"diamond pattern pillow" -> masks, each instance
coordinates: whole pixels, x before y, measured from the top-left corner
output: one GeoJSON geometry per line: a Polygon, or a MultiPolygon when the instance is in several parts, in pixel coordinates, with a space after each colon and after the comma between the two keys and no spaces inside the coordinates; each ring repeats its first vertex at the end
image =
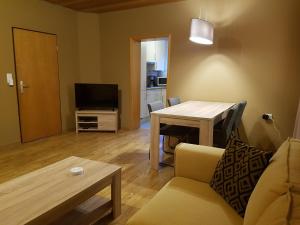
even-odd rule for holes
{"type": "Polygon", "coordinates": [[[223,155],[221,159],[218,163],[211,181],[210,186],[228,202],[233,209],[235,209],[240,216],[244,217],[245,212],[248,201],[251,194],[256,184],[264,170],[267,166],[272,155],[272,152],[268,152],[260,150],[255,147],[250,146],[237,139],[233,138],[229,142],[223,155]]]}

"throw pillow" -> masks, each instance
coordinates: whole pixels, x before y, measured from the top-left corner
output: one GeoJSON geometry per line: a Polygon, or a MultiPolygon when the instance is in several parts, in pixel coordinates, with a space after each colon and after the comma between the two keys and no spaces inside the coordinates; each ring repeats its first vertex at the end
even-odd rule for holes
{"type": "Polygon", "coordinates": [[[248,201],[251,194],[256,184],[264,170],[267,166],[271,157],[272,157],[272,152],[268,152],[260,150],[255,147],[250,146],[235,138],[232,138],[228,143],[224,153],[221,159],[218,163],[211,181],[210,186],[228,202],[233,209],[235,209],[240,216],[244,217],[245,212],[248,201]]]}

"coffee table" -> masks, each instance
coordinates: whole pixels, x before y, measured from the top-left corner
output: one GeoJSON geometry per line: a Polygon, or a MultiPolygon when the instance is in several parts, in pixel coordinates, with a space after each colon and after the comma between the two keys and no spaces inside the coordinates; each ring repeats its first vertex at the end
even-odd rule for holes
{"type": "Polygon", "coordinates": [[[42,225],[51,224],[92,224],[101,218],[106,211],[111,211],[114,218],[118,217],[121,212],[121,167],[114,165],[90,160],[72,156],[68,158],[1,184],[0,185],[0,224],[10,225],[31,224],[29,225],[44,224],[42,225]],[[111,200],[105,200],[97,201],[96,194],[111,184],[111,200]],[[84,173],[81,175],[71,175],[70,168],[78,166],[84,168],[84,173]],[[92,209],[89,209],[89,205],[93,205],[92,209]]]}

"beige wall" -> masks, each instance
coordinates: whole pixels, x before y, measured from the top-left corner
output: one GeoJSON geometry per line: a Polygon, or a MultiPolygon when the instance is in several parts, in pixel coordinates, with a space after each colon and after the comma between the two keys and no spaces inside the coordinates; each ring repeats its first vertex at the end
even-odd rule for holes
{"type": "Polygon", "coordinates": [[[273,113],[279,130],[283,139],[292,134],[296,113],[300,82],[298,48],[299,33],[295,30],[299,5],[296,0],[285,1],[281,0],[267,0],[263,1],[255,0],[234,1],[218,0],[207,1],[195,0],[190,0],[181,2],[124,11],[101,14],[99,17],[100,21],[101,47],[101,77],[104,82],[118,83],[122,92],[122,126],[127,128],[130,120],[129,112],[129,37],[140,35],[150,35],[171,33],[172,37],[170,65],[170,73],[168,91],[170,96],[179,96],[184,100],[200,100],[237,102],[245,98],[248,102],[243,121],[245,130],[251,144],[255,144],[267,148],[272,148],[279,145],[281,141],[272,124],[265,123],[260,116],[265,112],[273,113]],[[188,39],[190,18],[198,16],[200,7],[205,7],[208,18],[215,23],[215,44],[209,47],[193,44],[188,39]]]}
{"type": "Polygon", "coordinates": [[[250,0],[238,1],[214,0],[210,1],[192,0],[98,15],[79,13],[38,0],[3,0],[0,4],[1,19],[0,24],[0,100],[1,104],[0,115],[0,145],[19,141],[19,128],[17,106],[16,87],[11,88],[6,85],[5,74],[14,70],[11,27],[14,26],[58,34],[63,130],[74,129],[74,99],[73,82],[95,82],[118,83],[122,93],[121,102],[122,127],[129,127],[129,37],[139,35],[172,34],[169,83],[168,90],[170,96],[178,95],[184,100],[193,99],[217,101],[238,101],[245,98],[248,102],[243,122],[247,136],[252,144],[258,144],[265,148],[276,146],[281,142],[272,125],[261,120],[261,114],[265,112],[273,113],[278,127],[281,132],[282,139],[292,135],[299,95],[300,71],[298,50],[300,46],[298,41],[300,36],[297,27],[299,4],[296,0],[285,1],[281,0],[250,0]],[[215,44],[209,47],[193,44],[188,39],[190,18],[198,16],[200,7],[205,8],[209,19],[215,23],[215,44]]]}
{"type": "Polygon", "coordinates": [[[100,30],[98,14],[79,13],[77,14],[78,26],[78,46],[79,68],[79,81],[89,83],[97,83],[101,82],[100,71],[100,30]]]}
{"type": "Polygon", "coordinates": [[[60,7],[38,0],[0,0],[0,13],[1,17],[0,24],[0,98],[0,145],[3,145],[20,141],[19,126],[17,103],[16,87],[7,87],[5,73],[12,72],[15,76],[14,69],[13,43],[12,36],[12,26],[57,34],[59,50],[59,72],[60,80],[62,124],[64,130],[70,129],[74,127],[74,109],[73,84],[78,77],[78,54],[77,31],[77,13],[67,9],[60,7]]]}

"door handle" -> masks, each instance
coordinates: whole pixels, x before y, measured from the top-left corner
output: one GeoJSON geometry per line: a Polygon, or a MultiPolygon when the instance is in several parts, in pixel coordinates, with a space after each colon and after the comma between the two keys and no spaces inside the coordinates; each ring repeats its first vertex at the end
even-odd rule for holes
{"type": "Polygon", "coordinates": [[[22,81],[20,81],[20,93],[23,94],[24,92],[24,88],[29,88],[29,86],[24,84],[24,82],[22,81]]]}

